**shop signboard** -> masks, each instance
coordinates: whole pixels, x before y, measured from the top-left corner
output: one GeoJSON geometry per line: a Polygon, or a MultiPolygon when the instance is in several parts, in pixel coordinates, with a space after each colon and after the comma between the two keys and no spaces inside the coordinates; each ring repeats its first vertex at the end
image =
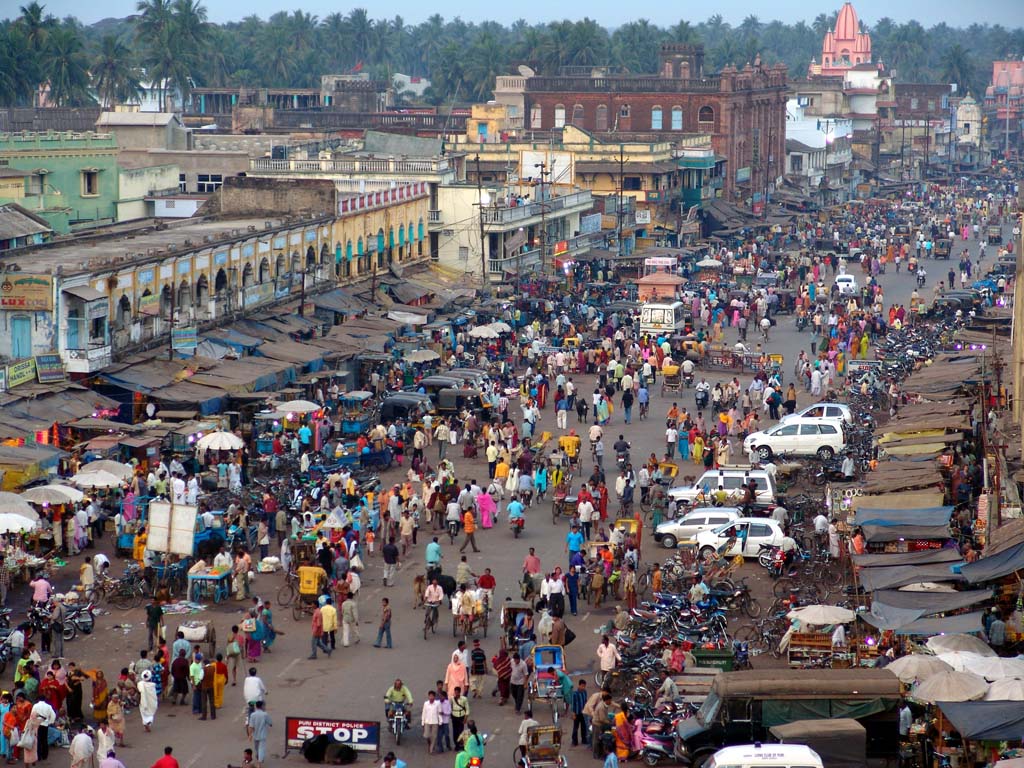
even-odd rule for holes
{"type": "Polygon", "coordinates": [[[57,354],[36,355],[35,362],[37,380],[41,383],[58,383],[65,381],[65,372],[62,358],[57,354]]]}
{"type": "Polygon", "coordinates": [[[41,275],[21,273],[8,273],[0,276],[0,308],[5,309],[37,310],[46,311],[53,310],[52,295],[53,290],[52,279],[49,275],[41,275]]]}
{"type": "Polygon", "coordinates": [[[35,358],[30,358],[18,361],[7,366],[7,384],[10,389],[36,380],[36,363],[35,358]]]}
{"type": "Polygon", "coordinates": [[[172,330],[172,349],[182,351],[193,350],[198,346],[197,335],[197,329],[193,327],[191,328],[181,328],[172,330]]]}

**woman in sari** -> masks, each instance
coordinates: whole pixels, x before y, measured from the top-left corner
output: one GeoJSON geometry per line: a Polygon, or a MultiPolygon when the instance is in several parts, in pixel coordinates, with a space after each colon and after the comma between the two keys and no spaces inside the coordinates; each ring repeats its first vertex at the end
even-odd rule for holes
{"type": "Polygon", "coordinates": [[[622,709],[615,715],[613,723],[613,732],[615,743],[615,751],[619,760],[624,760],[628,758],[631,752],[633,741],[633,729],[628,714],[628,708],[624,703],[622,709]]]}
{"type": "Polygon", "coordinates": [[[122,516],[126,523],[134,520],[136,516],[135,502],[136,496],[135,492],[130,487],[123,500],[122,507],[122,516]]]}
{"type": "Polygon", "coordinates": [[[270,602],[268,601],[263,603],[262,609],[259,615],[259,622],[262,623],[263,638],[262,643],[264,649],[268,652],[276,639],[277,632],[274,626],[270,602]]]}
{"type": "Polygon", "coordinates": [[[246,641],[245,645],[247,662],[254,663],[258,661],[262,653],[263,630],[262,623],[256,614],[256,609],[254,608],[249,611],[247,624],[252,629],[246,633],[246,641]]]}
{"type": "Polygon", "coordinates": [[[111,694],[107,710],[108,722],[115,739],[115,746],[126,746],[124,741],[126,720],[120,695],[116,692],[111,694]]]}
{"type": "Polygon", "coordinates": [[[486,492],[478,495],[477,500],[477,509],[479,513],[481,529],[489,529],[493,527],[496,508],[493,498],[486,492]]]}
{"type": "Polygon", "coordinates": [[[44,700],[58,713],[63,705],[63,692],[64,688],[57,680],[53,670],[47,670],[46,674],[39,688],[39,695],[44,700]]]}
{"type": "Polygon", "coordinates": [[[107,719],[107,709],[109,694],[109,687],[102,670],[96,669],[92,685],[92,696],[93,716],[97,722],[107,719]]]}
{"type": "Polygon", "coordinates": [[[82,682],[83,676],[77,669],[69,665],[69,671],[66,683],[67,693],[66,699],[67,715],[70,721],[75,722],[81,722],[84,720],[83,707],[83,689],[82,682]]]}
{"type": "Polygon", "coordinates": [[[39,760],[38,751],[38,729],[41,721],[37,715],[30,715],[23,728],[23,737],[28,736],[31,741],[31,747],[24,747],[22,751],[24,759],[25,766],[31,766],[36,764],[39,760]]]}
{"type": "Polygon", "coordinates": [[[216,672],[214,682],[214,706],[218,709],[223,708],[223,702],[224,692],[228,679],[228,667],[224,660],[223,654],[217,653],[215,659],[215,668],[216,672]]]}

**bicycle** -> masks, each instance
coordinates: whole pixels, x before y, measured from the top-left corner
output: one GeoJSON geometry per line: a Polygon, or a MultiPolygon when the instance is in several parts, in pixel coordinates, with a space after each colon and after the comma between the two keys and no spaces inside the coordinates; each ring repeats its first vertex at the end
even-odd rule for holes
{"type": "Polygon", "coordinates": [[[439,618],[439,604],[435,603],[427,603],[425,606],[425,611],[423,631],[424,641],[428,636],[428,630],[430,634],[435,634],[439,618]]]}
{"type": "Polygon", "coordinates": [[[297,596],[299,579],[297,572],[290,570],[286,575],[285,584],[279,588],[276,598],[279,606],[283,608],[290,606],[297,596]]]}

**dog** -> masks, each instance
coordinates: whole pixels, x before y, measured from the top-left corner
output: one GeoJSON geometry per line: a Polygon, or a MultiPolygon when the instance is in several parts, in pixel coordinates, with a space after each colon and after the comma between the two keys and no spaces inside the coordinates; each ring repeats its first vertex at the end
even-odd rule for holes
{"type": "Polygon", "coordinates": [[[413,595],[413,608],[415,609],[423,605],[424,605],[424,595],[427,584],[425,575],[416,575],[412,583],[413,595]]]}

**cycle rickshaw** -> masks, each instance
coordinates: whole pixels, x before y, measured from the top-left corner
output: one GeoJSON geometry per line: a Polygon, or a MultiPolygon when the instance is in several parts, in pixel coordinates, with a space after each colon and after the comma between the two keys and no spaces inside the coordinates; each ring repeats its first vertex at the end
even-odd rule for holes
{"type": "Polygon", "coordinates": [[[557,726],[560,716],[568,712],[568,704],[562,691],[558,671],[565,672],[564,650],[562,646],[546,645],[536,645],[533,650],[533,667],[528,686],[528,694],[531,710],[535,710],[534,706],[537,700],[547,700],[551,705],[553,723],[557,726]],[[554,674],[548,671],[552,669],[557,670],[554,674]]]}

